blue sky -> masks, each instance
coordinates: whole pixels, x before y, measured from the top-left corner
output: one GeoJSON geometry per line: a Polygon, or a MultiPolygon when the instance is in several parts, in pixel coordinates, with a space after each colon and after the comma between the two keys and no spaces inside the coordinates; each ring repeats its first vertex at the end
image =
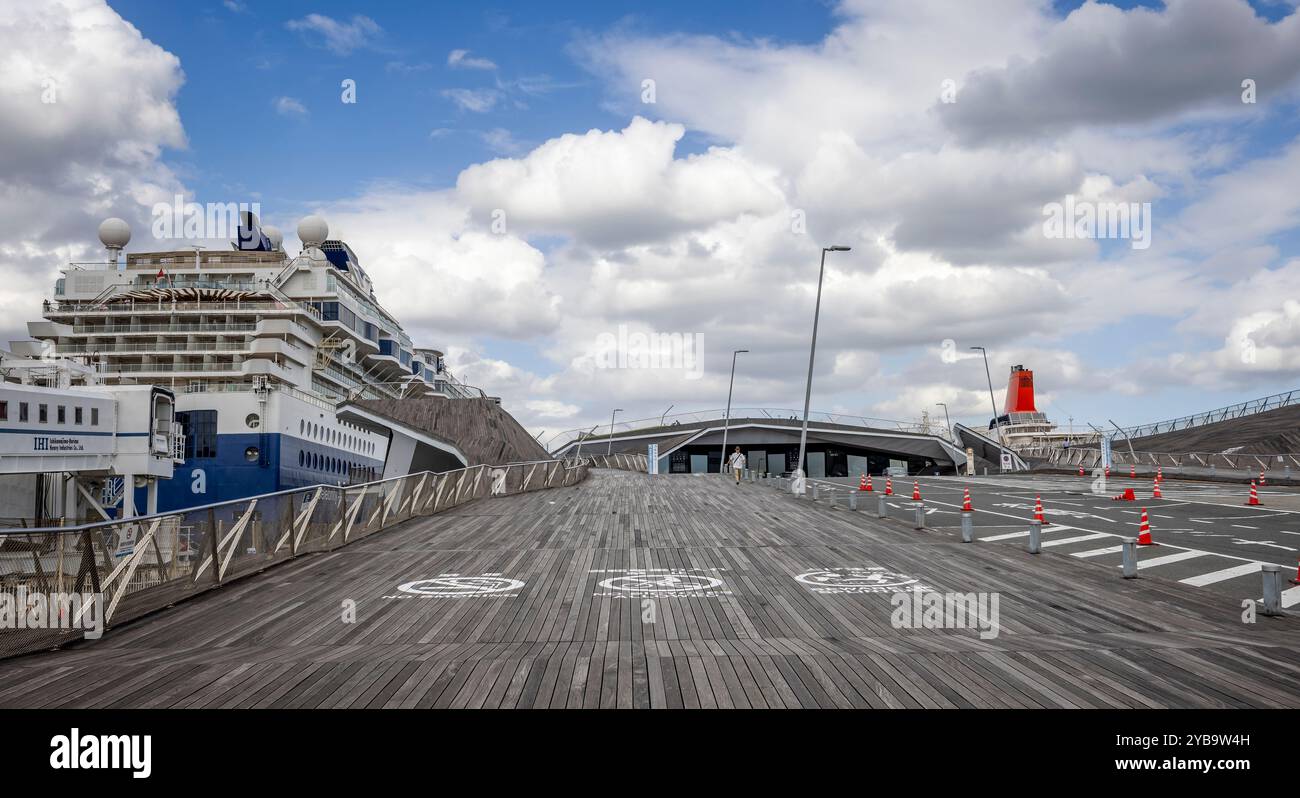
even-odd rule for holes
{"type": "Polygon", "coordinates": [[[104,38],[50,45],[50,20],[18,14],[8,58],[33,80],[56,73],[69,90],[59,118],[34,117],[24,94],[0,94],[0,111],[13,121],[0,162],[0,187],[18,200],[8,214],[24,246],[0,247],[0,269],[14,289],[0,304],[4,316],[27,319],[48,290],[52,265],[85,248],[95,220],[110,212],[139,222],[156,199],[182,191],[200,202],[253,201],[291,237],[296,218],[318,210],[347,238],[416,342],[445,348],[457,373],[493,392],[533,429],[591,426],[616,402],[632,415],[723,404],[731,348],[753,350],[736,380],[742,402],[783,407],[800,403],[818,245],[835,239],[855,245],[830,263],[813,406],[862,415],[914,418],[940,400],[969,422],[988,418],[982,365],[938,362],[940,341],[988,345],[998,393],[1011,364],[1032,366],[1051,415],[1140,423],[1294,388],[1300,361],[1300,209],[1300,115],[1297,111],[1300,35],[1292,1],[1207,0],[1197,3],[886,0],[710,2],[495,3],[206,0],[180,5],[147,0],[50,1],[104,38]],[[1134,251],[1127,241],[1051,242],[1037,230],[1044,203],[1090,192],[1099,201],[1151,202],[1155,232],[1150,250],[1134,251]],[[621,326],[704,337],[705,377],[593,370],[601,337],[621,326]],[[510,231],[491,235],[484,222],[493,209],[508,210],[510,231]],[[1242,76],[1260,79],[1258,104],[1239,102],[1242,76]],[[954,106],[938,101],[938,84],[949,77],[960,87],[954,106]],[[1236,357],[1243,339],[1259,345],[1258,363],[1236,357]],[[643,78],[657,81],[657,103],[640,102],[643,78]],[[357,103],[340,102],[343,79],[356,81],[357,103]],[[807,233],[793,233],[793,213],[807,215],[807,233]],[[22,210],[43,213],[36,234],[22,210]],[[52,163],[40,182],[25,172],[52,163]]]}

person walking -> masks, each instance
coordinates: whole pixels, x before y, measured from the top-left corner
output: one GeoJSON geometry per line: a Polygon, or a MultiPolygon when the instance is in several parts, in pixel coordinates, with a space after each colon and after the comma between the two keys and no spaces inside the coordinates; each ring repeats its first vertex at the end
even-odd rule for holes
{"type": "Polygon", "coordinates": [[[728,460],[729,465],[733,472],[735,479],[735,484],[738,485],[741,479],[742,472],[746,466],[746,458],[737,445],[728,460]]]}

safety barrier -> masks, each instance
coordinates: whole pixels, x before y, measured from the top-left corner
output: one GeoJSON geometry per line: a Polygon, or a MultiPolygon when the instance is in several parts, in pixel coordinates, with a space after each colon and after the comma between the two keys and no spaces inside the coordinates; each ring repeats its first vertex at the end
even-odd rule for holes
{"type": "MultiPolygon", "coordinates": [[[[1300,467],[1300,454],[1285,453],[1271,454],[1237,453],[1215,453],[1195,452],[1191,453],[1129,452],[1119,447],[1113,447],[1111,454],[1112,467],[1132,465],[1168,468],[1208,468],[1217,467],[1246,470],[1300,467]]],[[[1050,447],[1022,450],[1027,456],[1045,459],[1048,464],[1058,466],[1082,466],[1089,469],[1101,466],[1102,460],[1100,449],[1084,447],[1057,448],[1050,447]]]]}
{"type": "Polygon", "coordinates": [[[388,529],[415,516],[427,516],[479,499],[575,485],[588,475],[586,462],[549,460],[492,466],[480,465],[443,472],[424,472],[353,486],[314,486],[154,515],[70,527],[0,530],[0,600],[24,613],[23,619],[0,627],[0,658],[43,649],[84,637],[86,621],[100,616],[105,627],[135,618],[236,579],[307,553],[329,551],[388,529]],[[28,619],[26,611],[34,601],[37,619],[28,619]],[[94,597],[94,602],[80,603],[81,596],[94,597]]]}
{"type": "Polygon", "coordinates": [[[625,454],[591,455],[584,454],[579,461],[592,467],[605,468],[648,473],[648,454],[625,454]]]}

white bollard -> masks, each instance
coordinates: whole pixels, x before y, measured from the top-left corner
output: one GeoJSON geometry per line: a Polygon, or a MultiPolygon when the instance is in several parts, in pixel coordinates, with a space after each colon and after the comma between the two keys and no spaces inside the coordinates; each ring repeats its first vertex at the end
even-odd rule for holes
{"type": "Polygon", "coordinates": [[[855,492],[850,492],[848,496],[848,502],[849,510],[854,511],[858,510],[857,495],[855,492]]]}
{"type": "Polygon", "coordinates": [[[924,517],[925,513],[924,506],[924,502],[913,502],[914,506],[914,515],[915,513],[914,524],[915,528],[919,530],[924,528],[924,517]]]}
{"type": "Polygon", "coordinates": [[[1037,554],[1041,553],[1041,522],[1036,519],[1031,519],[1030,524],[1027,551],[1032,554],[1037,554]]]}
{"type": "Polygon", "coordinates": [[[878,517],[883,519],[888,517],[888,509],[886,500],[883,494],[880,494],[878,501],[878,517]]]}
{"type": "Polygon", "coordinates": [[[962,542],[966,543],[970,543],[974,541],[973,523],[973,512],[963,511],[961,515],[961,528],[962,542]]]}

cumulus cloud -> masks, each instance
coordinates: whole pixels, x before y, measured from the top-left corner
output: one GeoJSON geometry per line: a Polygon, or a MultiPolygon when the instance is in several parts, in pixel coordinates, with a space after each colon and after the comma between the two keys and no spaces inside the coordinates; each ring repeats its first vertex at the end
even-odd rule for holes
{"type": "Polygon", "coordinates": [[[184,78],[178,58],[149,41],[101,0],[57,0],[38,4],[11,3],[0,5],[0,37],[5,43],[0,62],[5,81],[0,91],[0,114],[7,120],[0,128],[0,279],[6,288],[0,295],[0,342],[26,338],[25,320],[35,318],[42,298],[49,297],[59,269],[71,261],[103,258],[95,233],[98,222],[111,214],[126,218],[138,233],[148,228],[148,207],[184,189],[162,159],[166,149],[186,147],[186,136],[174,102],[184,78]]]}

